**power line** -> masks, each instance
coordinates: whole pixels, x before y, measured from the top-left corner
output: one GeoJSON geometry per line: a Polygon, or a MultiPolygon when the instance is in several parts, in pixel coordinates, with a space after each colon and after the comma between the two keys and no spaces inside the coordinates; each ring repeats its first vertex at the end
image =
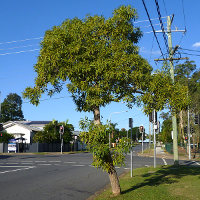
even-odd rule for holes
{"type": "Polygon", "coordinates": [[[0,56],[6,55],[15,54],[22,53],[36,51],[41,49],[31,49],[33,50],[20,51],[16,52],[6,53],[0,54],[0,56]]]}
{"type": "MultiPolygon", "coordinates": [[[[42,101],[55,100],[62,99],[67,97],[71,97],[69,96],[63,96],[54,98],[41,99],[40,102],[42,101]]],[[[30,103],[30,101],[26,102],[22,102],[25,103],[30,103]]]]}
{"type": "Polygon", "coordinates": [[[36,38],[29,38],[21,40],[12,41],[4,42],[0,43],[0,45],[4,44],[8,44],[13,43],[22,42],[32,40],[38,40],[44,38],[42,37],[38,37],[36,38]]]}
{"type": "MultiPolygon", "coordinates": [[[[149,19],[147,20],[145,20],[134,22],[134,24],[145,22],[149,22],[149,19]]],[[[150,19],[151,21],[160,19],[158,18],[152,18],[154,19],[150,19]]],[[[167,16],[163,17],[161,18],[167,18],[167,16]]]]}
{"type": "Polygon", "coordinates": [[[166,7],[165,1],[163,0],[164,7],[166,15],[168,15],[167,12],[168,14],[166,7]]]}
{"type": "Polygon", "coordinates": [[[182,54],[194,56],[198,56],[199,58],[200,55],[196,54],[184,53],[183,51],[182,54]]]}
{"type": "Polygon", "coordinates": [[[8,50],[20,48],[32,47],[33,46],[38,46],[40,44],[33,44],[35,45],[30,45],[18,46],[9,48],[1,49],[0,50],[0,51],[4,50],[8,50]]]}
{"type": "Polygon", "coordinates": [[[182,8],[184,20],[185,29],[186,31],[186,22],[185,13],[183,0],[181,0],[182,4],[182,8]]]}
{"type": "Polygon", "coordinates": [[[168,42],[166,37],[164,28],[163,23],[161,17],[161,15],[159,5],[157,0],[155,0],[156,5],[157,9],[157,12],[158,14],[161,27],[164,40],[167,50],[168,54],[169,52],[168,42]]]}
{"type": "Polygon", "coordinates": [[[164,56],[160,45],[158,39],[156,35],[155,30],[154,28],[151,20],[149,14],[145,3],[144,0],[142,0],[144,7],[148,17],[150,23],[155,37],[158,45],[163,58],[164,60],[164,56]]]}
{"type": "Polygon", "coordinates": [[[196,52],[200,52],[199,50],[186,49],[184,48],[179,47],[179,49],[185,50],[188,51],[196,52]]]}

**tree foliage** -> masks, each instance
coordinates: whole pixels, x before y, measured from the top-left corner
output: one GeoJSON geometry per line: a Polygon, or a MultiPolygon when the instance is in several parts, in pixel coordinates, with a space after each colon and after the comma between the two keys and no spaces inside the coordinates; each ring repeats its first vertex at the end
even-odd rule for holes
{"type": "Polygon", "coordinates": [[[8,143],[10,139],[14,139],[14,136],[10,134],[5,131],[3,131],[1,132],[2,136],[0,138],[0,143],[8,143]]]}
{"type": "Polygon", "coordinates": [[[10,93],[4,100],[1,105],[1,122],[14,121],[24,120],[24,116],[22,110],[22,100],[20,96],[15,93],[10,93]]]}
{"type": "Polygon", "coordinates": [[[33,138],[34,143],[35,142],[46,143],[60,143],[61,140],[60,137],[59,129],[62,124],[64,127],[63,142],[65,143],[69,143],[72,139],[72,132],[74,129],[73,125],[72,124],[68,124],[68,121],[64,122],[58,122],[55,120],[53,120],[53,121],[46,125],[45,126],[43,131],[40,131],[35,134],[33,138]]]}
{"type": "Polygon", "coordinates": [[[138,53],[138,48],[136,44],[142,35],[139,28],[135,27],[133,21],[137,20],[137,14],[135,9],[130,6],[122,6],[113,12],[113,16],[107,19],[102,16],[86,16],[83,20],[76,18],[72,19],[68,19],[59,26],[55,26],[50,30],[46,31],[44,38],[41,44],[41,49],[37,64],[34,67],[37,74],[35,81],[35,86],[26,88],[24,95],[25,98],[29,98],[33,104],[38,104],[42,93],[46,92],[50,95],[61,91],[63,84],[67,82],[67,88],[70,91],[79,111],[94,111],[95,108],[106,105],[113,101],[119,101],[122,99],[132,102],[135,100],[134,93],[145,89],[152,69],[149,65],[146,60],[141,57],[138,53]]]}
{"type": "Polygon", "coordinates": [[[113,166],[117,165],[120,166],[124,164],[125,156],[126,153],[130,151],[130,139],[127,139],[127,137],[121,137],[117,142],[116,146],[111,149],[113,150],[110,150],[109,145],[109,132],[111,135],[113,129],[110,125],[106,124],[107,125],[99,124],[94,124],[94,122],[86,118],[85,120],[81,120],[80,122],[80,126],[83,131],[80,135],[82,141],[86,143],[87,145],[88,150],[93,153],[93,161],[92,165],[98,168],[101,168],[109,173],[112,170],[113,166]],[[112,160],[109,159],[112,158],[112,160]]]}

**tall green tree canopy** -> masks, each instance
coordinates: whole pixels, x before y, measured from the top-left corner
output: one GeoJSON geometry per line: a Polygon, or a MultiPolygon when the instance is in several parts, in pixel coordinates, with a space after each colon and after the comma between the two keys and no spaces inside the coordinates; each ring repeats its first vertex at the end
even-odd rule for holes
{"type": "Polygon", "coordinates": [[[12,121],[17,121],[25,119],[22,111],[22,100],[20,96],[15,93],[10,93],[4,100],[1,105],[1,122],[12,121]]]}
{"type": "Polygon", "coordinates": [[[37,74],[35,81],[35,86],[26,88],[24,95],[25,98],[29,98],[32,103],[37,105],[42,94],[46,92],[50,96],[56,92],[61,92],[63,85],[67,83],[67,88],[70,91],[79,111],[93,111],[101,106],[104,106],[113,101],[127,100],[134,101],[134,93],[140,92],[145,89],[152,69],[149,65],[146,60],[141,57],[138,53],[138,41],[142,35],[139,29],[134,26],[134,22],[137,18],[136,10],[130,6],[122,6],[113,12],[113,16],[107,19],[102,16],[87,16],[83,19],[74,18],[65,20],[60,26],[55,26],[50,30],[46,31],[44,38],[41,44],[41,49],[37,64],[34,67],[37,74]]]}

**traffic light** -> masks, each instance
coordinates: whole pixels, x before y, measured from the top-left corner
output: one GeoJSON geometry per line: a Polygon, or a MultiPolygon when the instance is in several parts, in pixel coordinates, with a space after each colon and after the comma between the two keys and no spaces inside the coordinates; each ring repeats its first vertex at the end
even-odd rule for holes
{"type": "Polygon", "coordinates": [[[129,128],[132,128],[133,126],[133,119],[131,118],[129,118],[129,128]]]}
{"type": "Polygon", "coordinates": [[[139,128],[140,133],[143,133],[144,132],[144,128],[145,127],[141,126],[139,128]]]}
{"type": "Polygon", "coordinates": [[[194,129],[195,128],[191,127],[190,128],[191,133],[194,133],[194,129]]]}
{"type": "Polygon", "coordinates": [[[153,122],[153,114],[152,111],[149,115],[149,122],[153,122]]]}
{"type": "Polygon", "coordinates": [[[194,118],[194,124],[196,125],[200,125],[200,114],[196,114],[194,118]]]}
{"type": "Polygon", "coordinates": [[[3,125],[4,124],[0,123],[0,131],[3,131],[3,125]]]}
{"type": "Polygon", "coordinates": [[[188,140],[188,138],[189,137],[185,136],[185,140],[188,140]]]}
{"type": "Polygon", "coordinates": [[[59,131],[60,134],[63,134],[64,132],[64,127],[65,126],[61,125],[59,131]]]}
{"type": "Polygon", "coordinates": [[[187,134],[187,126],[185,126],[184,129],[184,133],[187,134]]]}

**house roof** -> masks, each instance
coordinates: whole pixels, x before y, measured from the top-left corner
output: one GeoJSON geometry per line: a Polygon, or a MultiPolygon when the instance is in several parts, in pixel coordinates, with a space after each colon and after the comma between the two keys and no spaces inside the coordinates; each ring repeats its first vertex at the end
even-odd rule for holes
{"type": "Polygon", "coordinates": [[[4,130],[5,129],[6,129],[12,126],[17,125],[18,125],[27,129],[31,131],[39,131],[43,130],[43,128],[45,125],[50,123],[52,121],[10,121],[3,123],[4,130]]]}

